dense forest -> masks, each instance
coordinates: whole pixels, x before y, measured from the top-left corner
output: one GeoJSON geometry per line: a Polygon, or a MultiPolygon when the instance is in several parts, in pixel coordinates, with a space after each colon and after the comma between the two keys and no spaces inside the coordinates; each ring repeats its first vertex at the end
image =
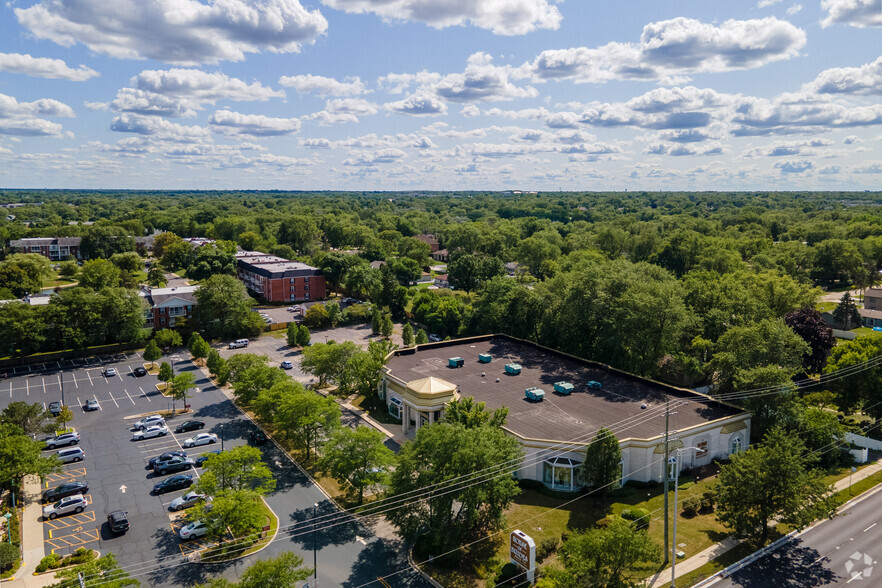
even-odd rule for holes
{"type": "Polygon", "coordinates": [[[400,320],[408,317],[442,338],[501,331],[644,375],[694,385],[709,383],[720,391],[784,384],[795,377],[820,373],[832,343],[816,313],[824,289],[866,288],[878,283],[882,261],[882,193],[448,193],[3,191],[0,203],[20,203],[0,225],[5,257],[10,239],[44,236],[82,236],[85,250],[106,258],[133,250],[132,237],[168,231],[179,237],[205,237],[220,240],[206,260],[196,260],[167,236],[156,255],[165,266],[188,268],[201,280],[215,273],[232,273],[231,244],[303,261],[323,269],[332,291],[368,299],[400,320]],[[426,289],[411,285],[433,267],[448,274],[452,288],[426,289]],[[429,245],[411,237],[431,233],[450,256],[444,269],[430,257],[429,245]],[[386,261],[381,268],[370,267],[373,261],[386,261]]]}

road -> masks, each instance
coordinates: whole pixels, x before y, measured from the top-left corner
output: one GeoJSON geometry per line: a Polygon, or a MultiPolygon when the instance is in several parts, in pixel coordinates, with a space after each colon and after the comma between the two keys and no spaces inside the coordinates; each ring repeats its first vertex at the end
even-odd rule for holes
{"type": "Polygon", "coordinates": [[[850,507],[831,520],[823,522],[772,553],[758,560],[730,577],[711,584],[715,588],[780,588],[785,587],[814,588],[824,586],[835,586],[866,587],[882,585],[882,571],[877,564],[882,555],[882,491],[876,491],[865,499],[850,507]]]}

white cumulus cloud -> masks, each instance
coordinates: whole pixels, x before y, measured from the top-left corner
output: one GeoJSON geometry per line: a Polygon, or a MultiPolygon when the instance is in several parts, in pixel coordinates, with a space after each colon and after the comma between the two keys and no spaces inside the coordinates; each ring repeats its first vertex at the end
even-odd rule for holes
{"type": "Polygon", "coordinates": [[[214,129],[227,134],[241,135],[255,137],[263,137],[289,135],[299,132],[302,122],[296,118],[273,118],[261,115],[244,114],[227,110],[218,110],[209,117],[208,124],[214,129]]]}
{"type": "Polygon", "coordinates": [[[532,62],[521,67],[523,75],[530,75],[536,80],[568,79],[580,83],[600,83],[618,79],[676,81],[678,77],[694,73],[721,72],[759,67],[768,63],[795,57],[806,42],[805,32],[790,23],[773,17],[749,20],[728,20],[718,26],[683,17],[651,23],[645,26],[639,43],[612,43],[596,48],[582,47],[544,51],[532,62]]]}
{"type": "Polygon", "coordinates": [[[560,11],[548,0],[460,0],[456,1],[434,0],[322,0],[326,6],[352,13],[374,13],[389,21],[410,21],[421,22],[438,29],[469,24],[476,27],[489,30],[498,35],[523,35],[538,29],[557,30],[562,19],[560,11]]]}
{"type": "Polygon", "coordinates": [[[265,51],[283,53],[298,52],[304,43],[310,43],[327,31],[327,21],[318,10],[308,11],[296,0],[218,0],[211,2],[191,0],[42,0],[29,7],[14,9],[19,23],[41,39],[46,39],[67,47],[80,43],[97,53],[123,59],[151,59],[179,65],[191,65],[244,60],[245,54],[265,51]]]}
{"type": "Polygon", "coordinates": [[[491,55],[481,52],[469,56],[464,73],[451,74],[443,77],[433,88],[434,92],[441,98],[448,101],[467,103],[482,101],[493,101],[535,97],[538,93],[535,88],[515,86],[509,79],[512,70],[511,66],[493,66],[491,55]]]}
{"type": "Polygon", "coordinates": [[[70,67],[62,60],[58,59],[34,57],[28,54],[0,53],[0,71],[23,74],[33,77],[52,79],[61,79],[80,82],[99,76],[97,72],[83,65],[75,69],[70,67]]]}
{"type": "Polygon", "coordinates": [[[400,101],[389,102],[384,105],[390,111],[402,114],[406,114],[416,116],[433,116],[446,114],[447,108],[443,101],[431,96],[418,94],[412,95],[400,101]]]}
{"type": "Polygon", "coordinates": [[[309,74],[292,76],[282,76],[279,80],[280,85],[293,88],[299,93],[309,93],[324,96],[352,96],[364,94],[367,90],[364,83],[357,77],[347,78],[342,82],[333,78],[309,74]]]}
{"type": "Polygon", "coordinates": [[[822,20],[822,26],[827,27],[836,24],[844,24],[859,28],[882,27],[882,0],[822,0],[821,7],[827,12],[827,16],[822,20]]]}

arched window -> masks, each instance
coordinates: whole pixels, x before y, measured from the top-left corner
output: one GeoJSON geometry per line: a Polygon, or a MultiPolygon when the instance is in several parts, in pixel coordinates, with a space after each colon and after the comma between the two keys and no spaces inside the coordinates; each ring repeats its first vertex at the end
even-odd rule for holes
{"type": "Polygon", "coordinates": [[[572,491],[577,490],[584,486],[584,470],[580,461],[564,457],[557,457],[547,460],[543,464],[543,481],[547,487],[557,490],[572,491]]]}
{"type": "Polygon", "coordinates": [[[731,439],[730,446],[730,454],[734,454],[742,452],[742,441],[740,436],[737,436],[731,439]]]}

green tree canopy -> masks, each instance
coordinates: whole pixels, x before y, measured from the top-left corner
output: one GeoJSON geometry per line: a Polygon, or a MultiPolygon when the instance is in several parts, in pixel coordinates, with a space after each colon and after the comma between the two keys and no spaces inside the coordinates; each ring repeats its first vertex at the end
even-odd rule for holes
{"type": "Polygon", "coordinates": [[[0,486],[9,489],[17,489],[20,485],[24,476],[31,474],[41,476],[60,470],[61,462],[52,454],[42,455],[43,443],[24,434],[18,426],[4,423],[0,425],[0,486]]]}
{"type": "Polygon", "coordinates": [[[505,425],[509,411],[507,407],[496,408],[492,413],[487,411],[484,402],[475,402],[474,397],[466,397],[451,401],[445,406],[444,421],[453,424],[458,424],[465,428],[473,428],[487,425],[493,427],[501,427],[505,425]]]}
{"type": "Polygon", "coordinates": [[[341,485],[348,489],[350,494],[356,494],[358,504],[362,504],[366,488],[384,483],[388,477],[386,468],[394,462],[394,454],[384,443],[386,439],[385,435],[372,427],[359,426],[355,429],[346,426],[335,429],[324,445],[320,467],[327,470],[341,485]]]}
{"type": "Polygon", "coordinates": [[[242,445],[218,454],[211,455],[204,465],[203,471],[196,486],[199,491],[216,497],[223,491],[231,490],[236,491],[248,490],[264,494],[271,491],[275,488],[276,483],[272,473],[262,459],[262,452],[254,446],[242,445]]]}
{"type": "Polygon", "coordinates": [[[621,485],[621,477],[622,473],[621,462],[622,456],[619,444],[613,432],[605,428],[601,428],[586,449],[584,468],[589,486],[604,496],[621,485]]]}
{"type": "MultiPolygon", "coordinates": [[[[426,487],[467,476],[502,463],[515,463],[523,457],[523,451],[517,440],[496,427],[482,426],[468,429],[462,426],[442,422],[420,428],[415,439],[403,446],[398,456],[399,462],[391,477],[389,494],[405,496],[426,487]]],[[[504,512],[519,491],[516,481],[510,475],[489,477],[480,483],[439,493],[427,499],[409,500],[388,514],[390,520],[407,540],[419,539],[430,552],[437,553],[467,537],[499,529],[502,525],[504,512]]]]}
{"type": "Polygon", "coordinates": [[[0,423],[14,425],[21,429],[25,435],[33,436],[38,433],[45,432],[50,432],[55,429],[51,414],[45,410],[41,403],[35,403],[31,404],[21,401],[14,401],[7,405],[0,414],[0,423]]]}
{"type": "Polygon", "coordinates": [[[195,294],[197,300],[196,317],[201,329],[210,340],[254,336],[260,333],[264,325],[259,314],[251,311],[252,300],[248,295],[243,283],[230,275],[216,274],[205,280],[195,294]]]}
{"type": "Polygon", "coordinates": [[[148,361],[155,365],[155,361],[162,357],[162,352],[157,344],[156,339],[151,339],[147,344],[143,353],[142,356],[145,361],[148,361]]]}
{"type": "Polygon", "coordinates": [[[101,259],[94,259],[85,262],[81,269],[79,282],[80,286],[97,290],[107,287],[115,287],[119,286],[120,280],[120,269],[109,260],[101,259]]]}
{"type": "Polygon", "coordinates": [[[284,552],[274,558],[257,560],[243,572],[241,578],[238,582],[233,582],[223,578],[214,579],[207,583],[198,585],[193,588],[291,588],[301,581],[309,578],[312,570],[303,568],[303,560],[298,556],[290,552],[284,552]]]}
{"type": "Polygon", "coordinates": [[[805,446],[799,437],[780,429],[774,429],[767,434],[762,443],[743,453],[732,455],[730,463],[722,468],[716,488],[717,518],[739,536],[747,539],[760,548],[768,541],[771,523],[776,520],[800,529],[818,518],[833,516],[836,506],[831,487],[823,481],[823,472],[811,469],[817,458],[805,451],[805,446]]]}

